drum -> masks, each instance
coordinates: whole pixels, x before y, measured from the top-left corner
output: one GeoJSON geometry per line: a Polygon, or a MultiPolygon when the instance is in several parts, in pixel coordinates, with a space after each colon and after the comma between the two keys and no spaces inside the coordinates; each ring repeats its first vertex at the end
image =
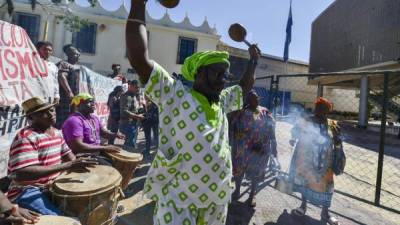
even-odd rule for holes
{"type": "Polygon", "coordinates": [[[39,225],[81,225],[81,223],[79,221],[79,220],[68,217],[58,216],[42,215],[37,223],[34,224],[39,225]]]}
{"type": "Polygon", "coordinates": [[[119,172],[115,169],[109,166],[97,165],[91,168],[88,168],[89,172],[66,172],[57,177],[50,189],[52,199],[67,216],[77,217],[83,225],[109,225],[114,224],[118,200],[123,194],[120,186],[122,178],[119,172]]]}
{"type": "Polygon", "coordinates": [[[128,185],[130,180],[133,178],[133,174],[138,164],[142,161],[143,157],[142,154],[128,152],[128,151],[121,150],[119,153],[106,153],[106,154],[112,161],[113,166],[120,172],[122,176],[122,179],[121,186],[124,191],[128,185]]]}

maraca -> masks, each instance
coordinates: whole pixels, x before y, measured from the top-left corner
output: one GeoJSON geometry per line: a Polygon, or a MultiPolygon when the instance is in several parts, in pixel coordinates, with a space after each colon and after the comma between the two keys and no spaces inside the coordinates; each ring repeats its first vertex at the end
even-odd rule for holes
{"type": "Polygon", "coordinates": [[[250,47],[252,45],[244,38],[246,38],[247,32],[245,28],[240,24],[239,23],[235,23],[231,25],[228,32],[229,32],[229,37],[230,35],[231,39],[237,42],[243,42],[250,47]]]}
{"type": "Polygon", "coordinates": [[[179,3],[179,0],[157,0],[160,4],[167,8],[172,8],[176,7],[179,3]]]}

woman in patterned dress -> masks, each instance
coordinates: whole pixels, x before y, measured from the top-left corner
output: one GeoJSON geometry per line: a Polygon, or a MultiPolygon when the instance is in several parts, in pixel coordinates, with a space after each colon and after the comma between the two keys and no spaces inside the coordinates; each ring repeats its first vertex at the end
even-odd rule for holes
{"type": "Polygon", "coordinates": [[[275,134],[275,122],[267,108],[259,106],[259,98],[256,92],[253,90],[246,96],[246,106],[232,119],[233,131],[232,151],[233,165],[233,174],[236,186],[236,190],[233,194],[233,199],[238,199],[240,192],[240,186],[245,175],[247,179],[251,180],[251,191],[247,203],[251,207],[255,206],[254,198],[257,186],[261,181],[264,176],[271,150],[273,155],[277,156],[275,134]]]}
{"type": "Polygon", "coordinates": [[[305,215],[307,207],[307,201],[315,205],[322,206],[321,220],[331,225],[335,225],[339,224],[337,219],[330,215],[328,210],[331,205],[332,197],[334,190],[334,173],[332,168],[333,162],[333,153],[337,146],[341,146],[342,142],[340,136],[340,129],[336,122],[327,118],[328,113],[332,111],[333,106],[329,101],[323,98],[318,98],[315,104],[315,111],[313,116],[300,118],[292,130],[292,138],[289,143],[294,147],[294,154],[291,162],[290,171],[290,176],[294,184],[294,191],[301,193],[302,197],[302,202],[300,207],[293,210],[292,214],[301,217],[305,215]]]}

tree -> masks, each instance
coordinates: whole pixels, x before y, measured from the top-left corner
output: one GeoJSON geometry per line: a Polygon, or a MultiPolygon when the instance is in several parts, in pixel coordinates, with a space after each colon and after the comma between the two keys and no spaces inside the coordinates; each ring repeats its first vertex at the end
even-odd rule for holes
{"type": "MultiPolygon", "coordinates": [[[[76,0],[67,0],[67,4],[63,3],[63,0],[50,0],[44,1],[34,0],[30,0],[31,4],[31,7],[33,11],[36,9],[36,5],[40,5],[44,11],[48,14],[50,14],[48,9],[51,7],[56,6],[57,8],[62,10],[62,15],[56,15],[57,20],[63,21],[66,26],[66,29],[72,32],[77,32],[84,27],[88,25],[88,19],[82,19],[78,16],[74,15],[68,5],[76,0]]],[[[10,16],[14,13],[14,4],[13,0],[7,0],[4,4],[0,6],[0,8],[7,6],[7,10],[10,16]]],[[[87,0],[93,8],[98,2],[98,0],[87,0]]]]}

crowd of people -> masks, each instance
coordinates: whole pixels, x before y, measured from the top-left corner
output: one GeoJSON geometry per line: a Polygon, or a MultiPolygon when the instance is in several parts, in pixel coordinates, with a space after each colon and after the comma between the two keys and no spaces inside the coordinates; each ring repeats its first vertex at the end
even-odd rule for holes
{"type": "MultiPolygon", "coordinates": [[[[64,171],[89,167],[99,164],[112,165],[105,153],[113,153],[122,151],[138,151],[137,140],[139,130],[143,129],[146,141],[142,155],[150,160],[152,143],[156,144],[157,149],[144,185],[144,193],[155,202],[154,224],[199,224],[222,225],[226,223],[228,203],[238,201],[241,193],[240,189],[244,177],[252,182],[247,203],[249,207],[255,207],[255,198],[259,184],[264,180],[268,159],[278,155],[275,133],[276,122],[267,108],[260,106],[259,97],[253,89],[255,69],[261,53],[256,44],[248,48],[250,58],[247,68],[238,85],[226,87],[227,76],[230,65],[228,52],[219,51],[198,52],[187,58],[182,67],[180,79],[169,73],[160,65],[149,59],[145,15],[146,0],[132,0],[132,7],[127,23],[126,36],[129,61],[139,75],[139,80],[127,80],[121,72],[121,65],[112,64],[112,73],[108,77],[122,82],[109,95],[107,103],[110,113],[105,127],[95,113],[95,97],[92,90],[87,93],[79,93],[79,49],[67,44],[63,49],[68,59],[56,65],[49,61],[52,51],[52,43],[39,41],[37,48],[40,55],[48,64],[49,72],[54,82],[54,101],[49,103],[37,97],[26,100],[21,105],[30,124],[17,132],[10,149],[8,174],[11,181],[6,196],[0,193],[0,221],[9,224],[35,223],[40,215],[62,215],[63,213],[49,197],[48,188],[52,181],[64,171]],[[115,144],[117,138],[124,140],[122,149],[115,144]]],[[[293,128],[290,143],[295,151],[289,172],[295,191],[302,193],[302,205],[292,211],[293,216],[305,216],[308,202],[322,206],[321,220],[331,224],[338,224],[337,220],[328,213],[332,199],[334,174],[338,174],[335,162],[339,161],[335,152],[341,150],[340,130],[337,124],[326,117],[332,109],[332,104],[324,98],[316,100],[315,116],[304,115],[293,128]]]]}

